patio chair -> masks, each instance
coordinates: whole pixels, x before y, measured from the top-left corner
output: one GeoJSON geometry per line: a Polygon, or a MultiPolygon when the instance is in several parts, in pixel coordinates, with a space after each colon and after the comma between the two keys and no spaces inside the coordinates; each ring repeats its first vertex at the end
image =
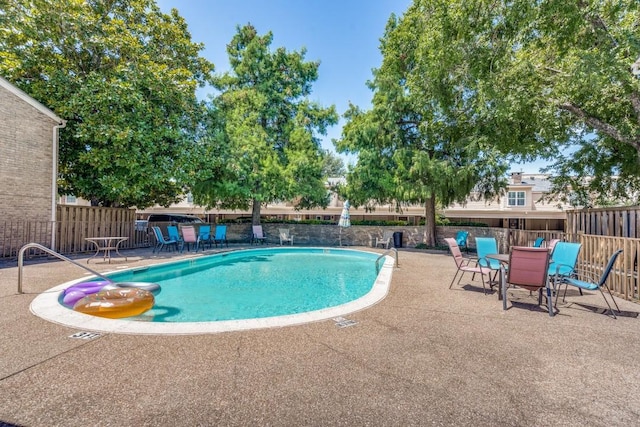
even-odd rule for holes
{"type": "Polygon", "coordinates": [[[382,237],[380,238],[376,237],[375,246],[373,247],[378,247],[378,245],[382,245],[385,249],[389,249],[393,236],[393,231],[384,231],[382,237]]]}
{"type": "Polygon", "coordinates": [[[539,237],[535,239],[533,246],[534,247],[538,248],[542,246],[542,245],[545,240],[543,237],[539,237]]]}
{"type": "Polygon", "coordinates": [[[511,285],[538,292],[538,305],[542,305],[542,290],[546,289],[546,298],[550,317],[554,315],[553,300],[549,285],[548,268],[549,270],[549,251],[545,248],[523,247],[515,246],[511,248],[508,268],[506,272],[502,271],[501,274],[504,279],[502,288],[503,296],[503,310],[507,310],[507,288],[511,285]]]}
{"type": "Polygon", "coordinates": [[[185,244],[187,245],[187,250],[191,251],[190,250],[191,244],[195,244],[195,249],[197,253],[199,247],[200,239],[196,231],[194,226],[183,226],[181,230],[182,232],[182,241],[181,248],[180,252],[183,252],[185,244]]]}
{"type": "Polygon", "coordinates": [[[556,286],[565,278],[570,277],[574,275],[581,244],[580,243],[562,242],[558,242],[555,246],[551,255],[550,264],[548,270],[548,275],[556,286]]]}
{"type": "Polygon", "coordinates": [[[576,271],[576,275],[583,279],[579,279],[574,277],[563,277],[561,284],[565,284],[565,291],[563,295],[563,303],[565,300],[567,289],[569,285],[578,287],[581,290],[594,290],[598,289],[606,303],[613,318],[617,318],[602,289],[602,288],[606,288],[615,306],[618,313],[620,313],[620,310],[610,290],[606,285],[607,280],[619,255],[624,251],[622,250],[617,250],[610,258],[599,279],[592,273],[588,272],[576,271]]]}
{"type": "Polygon", "coordinates": [[[497,241],[495,238],[489,237],[476,237],[476,247],[478,260],[478,264],[482,266],[483,268],[488,269],[493,272],[493,277],[489,277],[491,282],[495,282],[498,273],[500,269],[500,262],[495,259],[489,259],[485,256],[492,254],[498,254],[497,241]]]}
{"type": "Polygon", "coordinates": [[[469,233],[466,231],[461,230],[457,232],[456,237],[455,239],[457,244],[460,248],[464,248],[466,253],[468,253],[468,241],[467,243],[469,233]]]}
{"type": "Polygon", "coordinates": [[[222,248],[223,243],[224,244],[228,247],[227,235],[226,234],[227,226],[225,225],[216,225],[215,234],[214,240],[213,241],[216,247],[218,243],[220,243],[222,248]]]}
{"type": "Polygon", "coordinates": [[[261,225],[255,225],[253,226],[252,227],[252,244],[256,244],[260,243],[265,244],[266,242],[266,236],[261,225]]]}
{"type": "Polygon", "coordinates": [[[285,243],[289,242],[292,246],[293,244],[293,237],[290,233],[290,229],[279,229],[279,234],[280,244],[282,247],[283,243],[285,243]]]}
{"type": "Polygon", "coordinates": [[[213,240],[211,234],[211,225],[200,225],[199,227],[198,236],[199,240],[202,245],[204,251],[204,244],[208,244],[210,249],[213,242],[213,240]]]}
{"type": "Polygon", "coordinates": [[[167,225],[167,230],[168,236],[170,240],[175,240],[177,243],[176,247],[181,248],[183,245],[183,243],[181,235],[180,235],[178,227],[174,225],[169,225],[168,227],[167,225]]]}
{"type": "Polygon", "coordinates": [[[479,265],[475,259],[463,257],[459,247],[455,239],[453,238],[446,238],[444,239],[448,246],[452,255],[457,268],[456,272],[449,286],[450,290],[459,272],[458,283],[459,284],[462,277],[466,272],[473,273],[472,280],[478,272],[481,276],[484,293],[487,294],[484,276],[490,274],[490,270],[479,265]],[[470,265],[473,261],[474,265],[470,265]]]}
{"type": "Polygon", "coordinates": [[[178,247],[178,242],[174,239],[168,238],[163,235],[161,230],[159,226],[153,226],[152,228],[154,235],[156,239],[156,245],[154,246],[153,253],[157,251],[160,252],[165,246],[169,247],[170,246],[174,246],[177,251],[178,247]]]}

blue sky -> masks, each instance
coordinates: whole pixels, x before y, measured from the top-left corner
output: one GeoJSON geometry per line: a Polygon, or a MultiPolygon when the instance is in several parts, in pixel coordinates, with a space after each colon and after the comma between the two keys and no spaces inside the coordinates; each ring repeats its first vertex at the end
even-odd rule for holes
{"type": "MultiPolygon", "coordinates": [[[[229,70],[226,46],[236,32],[236,27],[251,23],[261,36],[271,30],[274,38],[271,48],[285,47],[288,51],[307,48],[306,60],[320,61],[319,76],[313,87],[310,99],[326,107],[334,105],[341,116],[350,102],[369,110],[372,93],[366,86],[366,81],[372,78],[371,70],[380,66],[382,58],[378,48],[387,21],[391,14],[401,15],[411,5],[411,0],[190,0],[157,0],[158,5],[165,14],[175,7],[186,21],[193,41],[203,43],[205,47],[201,54],[215,64],[217,74],[229,70]]],[[[323,138],[323,148],[334,150],[331,140],[339,138],[344,122],[341,118],[339,124],[329,129],[327,136],[323,138]]],[[[537,165],[514,165],[514,169],[526,172],[537,172],[537,165]]],[[[199,91],[199,96],[204,98],[210,90],[199,91]]],[[[354,158],[346,158],[349,163],[354,158]]]]}

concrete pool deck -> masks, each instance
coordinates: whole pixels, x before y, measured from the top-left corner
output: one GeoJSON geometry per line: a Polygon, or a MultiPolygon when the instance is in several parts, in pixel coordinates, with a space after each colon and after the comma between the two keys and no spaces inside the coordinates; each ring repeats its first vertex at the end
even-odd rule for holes
{"type": "MultiPolygon", "coordinates": [[[[30,314],[29,305],[38,294],[64,282],[83,277],[85,272],[70,263],[27,261],[24,271],[24,295],[17,294],[17,270],[15,262],[0,264],[0,425],[43,426],[111,425],[118,426],[193,425],[271,425],[275,426],[358,425],[406,426],[411,425],[636,425],[640,414],[640,326],[640,305],[617,299],[624,315],[615,320],[603,314],[604,302],[598,292],[583,296],[571,291],[566,303],[559,302],[559,314],[552,318],[533,303],[538,299],[522,289],[508,291],[517,303],[505,312],[496,294],[484,295],[479,281],[463,280],[462,285],[447,289],[456,269],[449,255],[400,249],[400,266],[394,270],[388,297],[370,308],[344,316],[356,324],[347,326],[331,319],[302,325],[214,334],[157,336],[105,333],[84,339],[70,336],[84,331],[49,322],[30,314]]],[[[167,253],[154,257],[150,250],[126,252],[128,262],[113,260],[111,265],[99,261],[88,265],[99,272],[144,265],[166,259],[193,256],[167,253]]]]}

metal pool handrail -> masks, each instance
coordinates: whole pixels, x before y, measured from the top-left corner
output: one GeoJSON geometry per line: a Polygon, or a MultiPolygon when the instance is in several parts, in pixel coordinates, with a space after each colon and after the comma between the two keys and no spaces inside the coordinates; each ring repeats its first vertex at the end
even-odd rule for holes
{"type": "Polygon", "coordinates": [[[103,279],[111,283],[114,281],[88,267],[78,263],[46,247],[42,245],[35,243],[28,243],[21,248],[19,252],[18,259],[18,293],[23,294],[22,287],[23,269],[24,253],[27,249],[36,248],[48,253],[64,261],[67,261],[78,266],[103,279]]]}
{"type": "Polygon", "coordinates": [[[398,252],[396,248],[391,248],[387,250],[377,258],[375,263],[376,267],[376,272],[379,272],[379,260],[386,256],[387,255],[392,252],[394,252],[395,256],[395,265],[393,266],[397,267],[399,266],[398,257],[398,252]]]}

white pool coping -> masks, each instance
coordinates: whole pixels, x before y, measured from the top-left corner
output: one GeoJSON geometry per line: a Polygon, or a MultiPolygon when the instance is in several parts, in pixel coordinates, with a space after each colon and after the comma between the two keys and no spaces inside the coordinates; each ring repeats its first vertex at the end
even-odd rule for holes
{"type": "Polygon", "coordinates": [[[383,264],[371,290],[361,298],[338,306],[302,313],[272,317],[237,320],[198,322],[150,322],[103,318],[82,313],[71,310],[59,303],[60,292],[72,285],[88,279],[84,278],[59,285],[37,296],[30,305],[30,309],[33,314],[48,321],[66,326],[85,330],[110,333],[153,335],[187,335],[206,334],[257,329],[281,327],[315,322],[344,316],[368,308],[384,299],[389,291],[395,260],[390,255],[385,255],[383,264]]]}

